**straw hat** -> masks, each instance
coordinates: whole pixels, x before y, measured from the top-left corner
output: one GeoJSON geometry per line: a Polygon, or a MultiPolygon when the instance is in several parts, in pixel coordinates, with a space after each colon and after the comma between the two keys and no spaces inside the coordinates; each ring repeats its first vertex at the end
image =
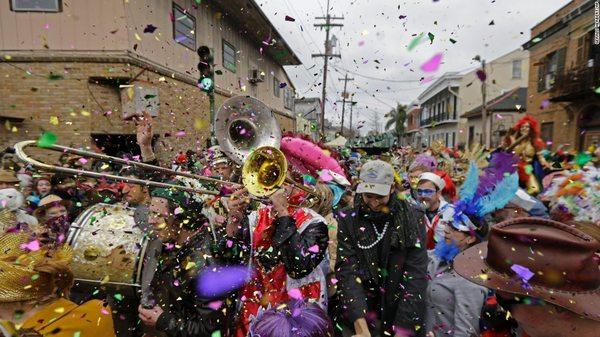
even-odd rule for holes
{"type": "Polygon", "coordinates": [[[59,204],[67,208],[71,206],[71,202],[67,200],[65,200],[56,195],[52,194],[49,195],[41,199],[38,205],[33,214],[37,217],[41,216],[44,211],[56,205],[57,204],[59,204]]]}
{"type": "Polygon", "coordinates": [[[72,250],[67,244],[50,253],[43,246],[36,250],[31,250],[25,247],[32,243],[31,236],[23,232],[5,234],[0,236],[0,246],[4,249],[0,250],[0,303],[5,303],[25,301],[40,299],[52,294],[56,289],[52,288],[58,286],[62,288],[68,286],[70,270],[69,265],[72,258],[72,250]],[[64,274],[51,274],[38,267],[43,266],[47,262],[51,262],[55,265],[61,265],[64,270],[64,274]]]}
{"type": "Polygon", "coordinates": [[[5,170],[0,170],[0,182],[11,183],[19,183],[20,181],[16,176],[14,172],[13,171],[5,170]]]}

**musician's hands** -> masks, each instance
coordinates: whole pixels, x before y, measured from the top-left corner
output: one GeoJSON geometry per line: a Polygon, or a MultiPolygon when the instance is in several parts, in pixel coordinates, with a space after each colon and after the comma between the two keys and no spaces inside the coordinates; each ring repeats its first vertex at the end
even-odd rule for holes
{"type": "Polygon", "coordinates": [[[233,192],[230,196],[227,204],[228,210],[227,235],[234,236],[237,231],[240,224],[242,220],[246,215],[247,208],[250,203],[250,199],[248,194],[248,190],[244,187],[236,186],[232,188],[233,192]]]}
{"type": "Polygon", "coordinates": [[[153,120],[149,112],[144,111],[142,117],[134,117],[133,119],[136,124],[136,134],[137,142],[140,148],[142,155],[144,161],[148,161],[154,159],[154,154],[152,148],[153,126],[153,120]]]}
{"type": "Polygon", "coordinates": [[[288,209],[289,204],[287,192],[282,187],[270,196],[273,208],[272,210],[275,214],[276,218],[287,216],[289,216],[288,209]]]}
{"type": "Polygon", "coordinates": [[[158,319],[163,312],[163,310],[158,306],[154,306],[153,308],[147,309],[144,308],[140,305],[138,308],[138,316],[141,320],[146,326],[153,327],[155,326],[158,319]]]}

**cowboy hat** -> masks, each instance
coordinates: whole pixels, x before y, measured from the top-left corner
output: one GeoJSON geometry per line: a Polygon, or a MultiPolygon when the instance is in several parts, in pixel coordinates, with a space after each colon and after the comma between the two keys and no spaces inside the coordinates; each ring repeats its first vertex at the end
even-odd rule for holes
{"type": "Polygon", "coordinates": [[[5,170],[0,170],[0,182],[11,183],[19,183],[20,181],[16,176],[14,172],[13,171],[5,170]]]}
{"type": "Polygon", "coordinates": [[[33,215],[37,217],[41,216],[44,211],[56,205],[57,204],[59,204],[67,208],[71,206],[71,202],[69,200],[65,200],[56,195],[52,194],[49,195],[41,199],[38,205],[33,214],[33,215]]]}
{"type": "Polygon", "coordinates": [[[600,242],[573,226],[550,220],[539,218],[518,218],[503,222],[491,228],[489,240],[474,246],[464,251],[455,258],[454,267],[457,273],[472,282],[497,291],[541,299],[548,302],[590,319],[600,321],[600,270],[596,253],[600,248],[600,242]]]}

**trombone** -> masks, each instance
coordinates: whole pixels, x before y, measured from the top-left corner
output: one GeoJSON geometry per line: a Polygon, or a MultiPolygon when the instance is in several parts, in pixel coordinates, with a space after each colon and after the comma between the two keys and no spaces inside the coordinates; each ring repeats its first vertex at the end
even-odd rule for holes
{"type": "MultiPolygon", "coordinates": [[[[289,184],[306,192],[310,195],[308,208],[318,202],[318,197],[313,189],[296,183],[292,180],[286,177],[288,166],[287,160],[279,148],[281,137],[280,130],[272,111],[262,102],[250,96],[236,96],[225,101],[216,116],[217,127],[216,134],[221,143],[222,150],[230,159],[242,165],[242,184],[232,182],[185,172],[181,172],[162,167],[55,144],[47,147],[40,147],[44,149],[104,160],[109,162],[138,167],[142,169],[166,174],[170,176],[182,176],[219,185],[227,185],[247,188],[252,199],[268,203],[267,197],[272,194],[284,184],[289,184]]],[[[15,154],[21,160],[40,170],[94,178],[103,178],[130,183],[155,187],[179,189],[192,193],[224,196],[220,191],[194,188],[151,180],[146,180],[101,173],[46,164],[31,157],[25,152],[25,148],[37,146],[37,142],[32,139],[15,144],[15,154]]]]}

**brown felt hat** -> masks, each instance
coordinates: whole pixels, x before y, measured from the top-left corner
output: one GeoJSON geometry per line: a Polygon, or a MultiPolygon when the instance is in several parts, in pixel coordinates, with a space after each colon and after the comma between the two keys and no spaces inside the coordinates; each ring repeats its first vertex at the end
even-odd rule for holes
{"type": "Polygon", "coordinates": [[[600,277],[599,260],[597,254],[600,248],[600,242],[574,226],[546,219],[529,217],[508,220],[492,227],[488,241],[476,245],[464,251],[455,258],[454,267],[457,273],[474,283],[499,291],[541,299],[593,320],[600,321],[600,277]],[[515,264],[526,268],[534,274],[526,283],[512,268],[515,264]]]}
{"type": "Polygon", "coordinates": [[[69,200],[65,200],[56,195],[52,194],[50,194],[40,200],[38,206],[35,210],[33,214],[34,216],[39,217],[48,209],[58,204],[59,204],[67,208],[71,207],[71,203],[69,200]]]}
{"type": "Polygon", "coordinates": [[[16,176],[14,172],[13,171],[5,170],[0,170],[0,182],[11,183],[19,183],[20,181],[16,176]]]}

